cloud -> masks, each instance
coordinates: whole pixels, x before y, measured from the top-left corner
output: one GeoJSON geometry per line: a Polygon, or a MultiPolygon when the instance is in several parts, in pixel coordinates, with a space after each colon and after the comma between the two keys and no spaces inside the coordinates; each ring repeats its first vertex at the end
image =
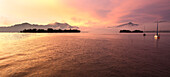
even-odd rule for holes
{"type": "Polygon", "coordinates": [[[0,18],[0,25],[9,25],[13,23],[13,21],[12,21],[6,17],[2,16],[0,18]]]}
{"type": "Polygon", "coordinates": [[[84,20],[79,18],[73,17],[70,19],[75,22],[80,22],[84,20]]]}
{"type": "Polygon", "coordinates": [[[156,2],[154,2],[148,5],[145,5],[144,7],[136,9],[131,11],[131,13],[125,16],[121,17],[121,21],[119,22],[130,20],[130,21],[143,22],[141,23],[146,22],[153,22],[157,20],[165,20],[170,21],[170,8],[169,4],[170,6],[169,0],[156,0],[156,2]]]}
{"type": "Polygon", "coordinates": [[[170,18],[169,13],[169,4],[168,0],[148,0],[118,0],[120,1],[112,0],[80,0],[82,1],[76,0],[72,0],[74,1],[66,1],[72,6],[73,6],[78,9],[82,11],[88,12],[94,14],[93,16],[97,18],[98,17],[102,17],[98,20],[106,20],[109,24],[114,23],[125,22],[129,20],[138,21],[140,21],[146,19],[152,19],[151,21],[157,18],[168,19],[170,18]]]}
{"type": "Polygon", "coordinates": [[[80,26],[97,27],[101,26],[103,27],[108,26],[119,25],[123,23],[129,22],[133,22],[141,24],[146,24],[150,25],[152,23],[157,20],[163,20],[170,21],[170,4],[169,0],[47,0],[0,0],[0,11],[0,16],[8,16],[20,22],[28,21],[29,22],[34,23],[45,24],[50,22],[55,21],[61,22],[64,21],[72,25],[80,26]]]}

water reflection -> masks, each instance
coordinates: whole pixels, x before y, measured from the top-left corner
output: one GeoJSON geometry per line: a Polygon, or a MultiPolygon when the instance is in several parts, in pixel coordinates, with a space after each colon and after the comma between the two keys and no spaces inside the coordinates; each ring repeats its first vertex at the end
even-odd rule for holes
{"type": "Polygon", "coordinates": [[[159,48],[159,40],[161,39],[155,39],[156,44],[156,48],[159,48]]]}
{"type": "MultiPolygon", "coordinates": [[[[9,34],[3,34],[4,37],[0,39],[1,41],[5,41],[4,44],[0,43],[1,46],[0,51],[0,77],[19,77],[17,76],[24,77],[22,76],[34,77],[38,76],[41,77],[45,76],[50,77],[106,77],[104,76],[111,77],[123,77],[127,76],[132,77],[140,77],[138,76],[147,77],[151,77],[151,76],[155,77],[168,76],[170,72],[169,73],[170,66],[169,68],[170,62],[169,60],[170,56],[169,50],[168,48],[169,42],[167,38],[163,38],[167,42],[158,41],[153,39],[153,35],[149,35],[143,38],[143,36],[135,34],[107,34],[108,35],[102,34],[103,35],[97,34],[40,34],[13,34],[15,35],[9,34]],[[154,41],[165,44],[166,45],[158,48],[160,49],[156,49],[154,45],[155,45],[154,41]],[[15,42],[8,41],[8,44],[5,38],[11,38],[8,40],[15,40],[15,42]]],[[[169,35],[165,37],[169,37],[169,35]]]]}
{"type": "Polygon", "coordinates": [[[156,35],[154,37],[156,44],[156,48],[160,47],[159,46],[159,44],[160,36],[156,35]]]}
{"type": "Polygon", "coordinates": [[[0,39],[3,40],[10,40],[8,41],[14,40],[18,40],[23,39],[34,35],[36,34],[27,34],[13,33],[0,33],[0,37],[1,35],[0,39]]]}

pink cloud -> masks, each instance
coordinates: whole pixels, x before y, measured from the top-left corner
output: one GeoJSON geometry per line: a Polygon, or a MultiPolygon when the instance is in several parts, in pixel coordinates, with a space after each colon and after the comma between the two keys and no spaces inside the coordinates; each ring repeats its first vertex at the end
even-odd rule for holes
{"type": "MultiPolygon", "coordinates": [[[[92,15],[92,18],[95,18],[99,21],[95,22],[91,21],[84,23],[93,26],[99,26],[95,28],[97,28],[101,26],[105,27],[106,26],[113,26],[128,22],[134,22],[142,25],[144,24],[149,26],[153,28],[150,28],[148,29],[154,29],[153,27],[154,27],[155,24],[153,22],[156,20],[165,20],[170,21],[170,4],[169,0],[75,0],[69,1],[67,0],[68,5],[77,9],[80,11],[86,12],[92,15]]],[[[167,27],[167,26],[163,29],[170,29],[170,27],[167,27]]],[[[169,23],[165,24],[168,25],[168,24],[169,23]]]]}
{"type": "MultiPolygon", "coordinates": [[[[163,17],[160,15],[156,15],[155,13],[155,15],[144,13],[134,12],[135,10],[144,9],[148,10],[147,9],[147,6],[151,5],[155,5],[152,7],[155,7],[163,5],[169,5],[168,2],[168,0],[163,0],[165,1],[159,0],[80,0],[82,1],[78,0],[74,0],[70,1],[67,1],[67,2],[69,5],[74,7],[80,10],[81,11],[89,12],[90,13],[95,17],[102,21],[104,21],[108,22],[108,24],[114,23],[113,24],[119,23],[122,19],[123,20],[127,18],[123,18],[123,17],[131,15],[138,15],[135,13],[140,13],[138,14],[140,15],[135,17],[138,18],[142,16],[142,15],[144,16],[148,16],[152,18],[159,18],[163,17]]],[[[170,8],[166,6],[162,8],[154,8],[157,10],[169,10],[170,8]]],[[[126,19],[135,20],[134,18],[133,18],[128,18],[126,19]]],[[[149,11],[152,12],[152,10],[149,11]]],[[[146,10],[142,10],[144,11],[146,10]]]]}

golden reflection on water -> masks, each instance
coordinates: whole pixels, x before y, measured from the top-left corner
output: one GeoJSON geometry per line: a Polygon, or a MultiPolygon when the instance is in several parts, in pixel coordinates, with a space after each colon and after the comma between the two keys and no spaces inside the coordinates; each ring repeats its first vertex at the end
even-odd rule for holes
{"type": "Polygon", "coordinates": [[[20,33],[9,34],[1,34],[0,41],[1,41],[0,46],[0,77],[24,77],[22,76],[31,77],[43,76],[48,77],[87,77],[91,76],[94,77],[103,77],[105,76],[110,77],[117,76],[115,77],[130,76],[154,76],[169,75],[168,70],[165,69],[170,67],[167,65],[170,64],[168,60],[170,55],[168,51],[165,46],[161,49],[157,49],[154,47],[155,43],[154,44],[153,36],[149,37],[145,37],[145,40],[141,39],[143,35],[123,35],[103,34],[99,35],[95,34],[18,34],[20,33]],[[164,50],[164,53],[160,52],[164,50]],[[163,66],[159,66],[160,63],[163,66]],[[157,73],[157,75],[154,74],[157,73]]]}

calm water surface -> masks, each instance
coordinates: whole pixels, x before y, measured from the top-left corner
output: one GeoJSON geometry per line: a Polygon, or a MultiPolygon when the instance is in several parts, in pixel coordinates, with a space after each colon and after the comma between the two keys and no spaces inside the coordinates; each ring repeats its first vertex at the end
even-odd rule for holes
{"type": "Polygon", "coordinates": [[[9,33],[0,33],[0,77],[170,77],[170,34],[161,34],[161,39],[157,40],[154,39],[154,34],[149,34],[145,37],[142,36],[142,34],[90,34],[86,33],[76,34],[31,34],[9,33]]]}

